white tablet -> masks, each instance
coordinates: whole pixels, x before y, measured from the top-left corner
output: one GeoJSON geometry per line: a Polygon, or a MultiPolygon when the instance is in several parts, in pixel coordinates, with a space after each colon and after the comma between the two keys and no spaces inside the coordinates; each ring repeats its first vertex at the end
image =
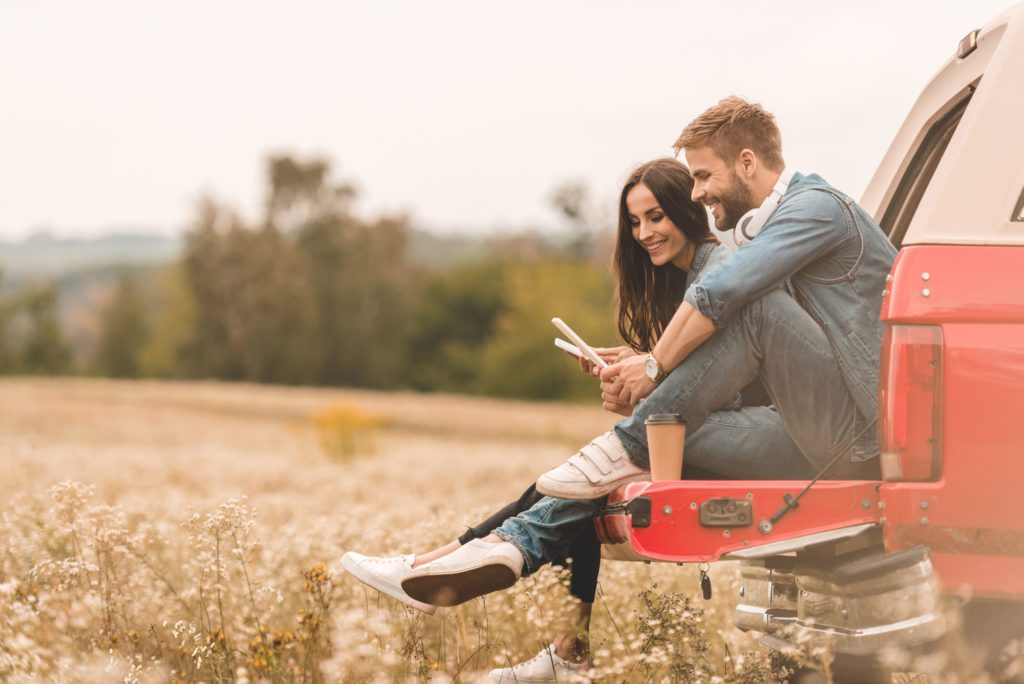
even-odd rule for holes
{"type": "Polygon", "coordinates": [[[554,343],[556,347],[573,355],[579,358],[583,358],[583,355],[579,348],[572,344],[560,338],[555,338],[554,343]]]}
{"type": "Polygon", "coordinates": [[[581,354],[591,361],[600,368],[606,368],[608,364],[567,325],[558,317],[551,319],[552,323],[575,344],[581,354]]]}

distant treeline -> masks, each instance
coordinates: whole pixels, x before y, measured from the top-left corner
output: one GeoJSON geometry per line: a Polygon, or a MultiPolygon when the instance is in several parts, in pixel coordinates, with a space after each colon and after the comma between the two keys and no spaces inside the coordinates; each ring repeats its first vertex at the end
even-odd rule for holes
{"type": "Polygon", "coordinates": [[[98,343],[90,359],[76,369],[59,327],[54,292],[43,287],[9,296],[3,307],[4,344],[0,348],[0,367],[7,372],[32,373],[86,372],[120,378],[210,378],[242,381],[438,391],[546,399],[594,396],[594,381],[580,374],[572,360],[554,348],[550,317],[561,316],[594,345],[615,345],[608,231],[595,231],[581,186],[566,184],[552,195],[553,204],[574,227],[574,238],[557,247],[528,236],[495,237],[484,256],[441,269],[414,265],[407,256],[408,221],[403,217],[360,218],[351,210],[355,193],[351,185],[333,182],[327,162],[276,157],[268,159],[265,210],[257,222],[248,222],[216,200],[204,198],[186,234],[184,256],[167,268],[123,275],[99,317],[98,343]]]}

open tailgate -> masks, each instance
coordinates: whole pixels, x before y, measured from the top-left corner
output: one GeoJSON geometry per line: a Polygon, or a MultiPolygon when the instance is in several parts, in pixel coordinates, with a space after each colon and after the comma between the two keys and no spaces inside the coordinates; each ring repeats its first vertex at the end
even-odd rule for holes
{"type": "Polygon", "coordinates": [[[807,481],[683,481],[669,482],[638,482],[621,487],[610,496],[607,504],[595,520],[597,532],[603,543],[605,557],[632,560],[683,562],[709,562],[719,560],[759,558],[801,549],[815,544],[858,535],[879,525],[884,511],[880,505],[878,481],[818,481],[794,506],[786,505],[806,487],[807,481]]]}

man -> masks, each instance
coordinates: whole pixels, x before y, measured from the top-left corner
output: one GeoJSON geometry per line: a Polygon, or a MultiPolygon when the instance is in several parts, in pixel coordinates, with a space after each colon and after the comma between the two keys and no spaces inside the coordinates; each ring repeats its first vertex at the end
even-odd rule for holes
{"type": "Polygon", "coordinates": [[[621,484],[650,477],[644,420],[653,413],[679,413],[687,423],[686,462],[728,475],[753,479],[776,478],[771,460],[745,461],[745,450],[734,447],[763,428],[756,420],[726,425],[709,418],[757,374],[763,382],[791,439],[819,473],[826,468],[828,479],[878,479],[877,388],[882,328],[879,319],[882,291],[896,251],[869,215],[818,176],[794,174],[787,185],[780,134],[772,115],[756,104],[732,96],[711,107],[686,127],[675,146],[683,151],[695,181],[693,198],[710,208],[719,229],[731,229],[746,213],[759,208],[765,223],[753,240],[688,288],[683,301],[650,355],[629,357],[601,371],[604,408],[630,415],[537,482],[537,489],[548,496],[489,535],[407,575],[401,584],[410,596],[429,603],[449,606],[510,585],[520,576],[557,557],[600,507],[602,498],[621,484]]]}

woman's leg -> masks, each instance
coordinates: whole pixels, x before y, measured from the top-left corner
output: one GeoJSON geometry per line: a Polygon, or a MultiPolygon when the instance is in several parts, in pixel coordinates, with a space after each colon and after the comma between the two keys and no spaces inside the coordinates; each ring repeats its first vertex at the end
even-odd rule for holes
{"type": "Polygon", "coordinates": [[[415,554],[415,559],[412,564],[413,568],[447,555],[472,540],[482,538],[498,527],[505,521],[532,507],[543,496],[536,492],[535,484],[531,484],[517,500],[511,502],[495,512],[479,524],[469,528],[456,539],[442,546],[422,554],[415,554]]]}
{"type": "Polygon", "coordinates": [[[566,558],[572,560],[570,568],[570,594],[580,601],[574,621],[571,628],[554,640],[556,654],[565,660],[576,663],[590,660],[589,631],[592,608],[596,594],[597,581],[601,562],[601,546],[592,524],[583,529],[569,547],[566,558]]]}
{"type": "MultiPolygon", "coordinates": [[[[595,599],[597,582],[601,559],[600,544],[593,526],[585,527],[568,548],[565,558],[556,560],[555,564],[568,565],[570,570],[570,593],[580,601],[572,627],[554,639],[557,656],[572,662],[581,662],[589,660],[589,629],[592,606],[595,599]],[[571,558],[571,565],[565,562],[571,558]]],[[[471,540],[485,538],[507,520],[530,508],[543,497],[532,484],[518,499],[504,506],[479,524],[469,528],[456,540],[427,554],[417,555],[413,567],[417,566],[448,554],[471,540]]]]}
{"type": "MultiPolygon", "coordinates": [[[[580,601],[574,622],[570,629],[556,638],[554,642],[557,656],[571,662],[583,662],[589,660],[590,655],[589,642],[589,628],[593,604],[596,597],[597,582],[601,564],[601,545],[592,523],[584,526],[569,546],[566,553],[566,559],[571,559],[570,593],[580,601]]],[[[728,479],[718,473],[687,463],[682,474],[682,479],[693,480],[715,480],[728,479]]],[[[554,564],[565,564],[565,559],[555,560],[554,564]]],[[[542,498],[538,493],[536,499],[542,498]]],[[[491,541],[498,539],[492,536],[491,541]]]]}
{"type": "Polygon", "coordinates": [[[422,554],[415,554],[411,567],[415,568],[423,564],[447,555],[460,547],[464,543],[460,538],[452,541],[442,546],[422,554]]]}
{"type": "Polygon", "coordinates": [[[535,486],[531,485],[517,500],[509,503],[477,526],[470,528],[457,539],[425,553],[386,557],[367,556],[350,551],[343,555],[341,562],[344,569],[365,584],[406,604],[431,614],[436,610],[435,606],[411,598],[401,587],[401,580],[409,572],[421,565],[448,555],[469,541],[484,536],[508,519],[530,508],[542,496],[536,492],[535,486]]]}
{"type": "Polygon", "coordinates": [[[501,508],[479,524],[469,528],[458,538],[459,544],[464,544],[474,539],[479,539],[486,536],[508,519],[513,517],[530,508],[544,496],[537,492],[535,484],[531,484],[521,495],[518,499],[501,508]]]}
{"type": "MultiPolygon", "coordinates": [[[[593,526],[585,527],[568,548],[565,558],[556,560],[554,564],[568,566],[570,571],[570,593],[580,601],[571,628],[554,639],[556,655],[570,662],[583,662],[589,660],[589,629],[592,606],[595,599],[597,582],[601,559],[600,544],[593,526]]],[[[530,508],[543,497],[532,484],[517,500],[507,505],[479,524],[468,529],[456,542],[445,547],[449,552],[473,539],[485,538],[507,520],[530,508]]],[[[418,556],[415,566],[421,562],[418,556]]]]}

